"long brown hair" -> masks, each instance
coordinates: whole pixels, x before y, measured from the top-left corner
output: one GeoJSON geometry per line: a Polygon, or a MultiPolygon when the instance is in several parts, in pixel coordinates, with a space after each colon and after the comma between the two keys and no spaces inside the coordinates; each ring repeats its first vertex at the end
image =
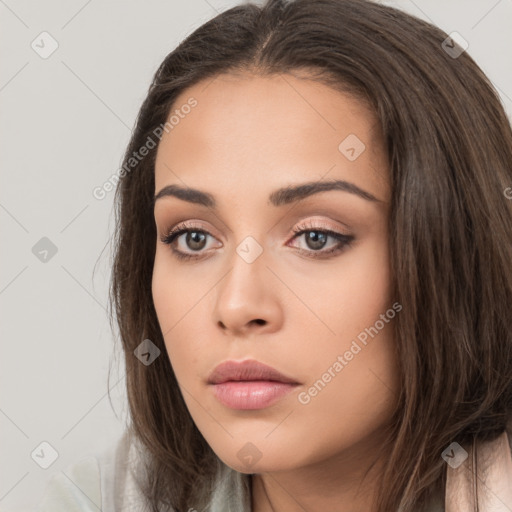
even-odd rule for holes
{"type": "Polygon", "coordinates": [[[263,6],[245,4],[225,11],[198,28],[164,59],[154,76],[127,149],[116,193],[116,229],[110,304],[115,313],[125,357],[131,429],[149,455],[147,465],[148,477],[144,490],[154,510],[169,504],[179,511],[205,508],[220,462],[195,425],[187,409],[169,361],[153,304],[151,287],[156,235],[153,212],[155,146],[135,167],[130,159],[167,120],[178,94],[199,81],[223,73],[252,71],[265,75],[307,70],[316,80],[349,93],[370,105],[379,119],[388,151],[392,192],[389,224],[393,287],[403,309],[394,324],[401,375],[401,390],[390,440],[390,450],[377,503],[379,512],[420,510],[435,490],[444,490],[446,466],[440,454],[453,441],[492,440],[505,430],[512,408],[512,202],[504,192],[512,186],[512,130],[495,88],[466,51],[456,57],[441,45],[448,35],[438,28],[394,8],[365,0],[270,0],[263,6]],[[163,353],[150,365],[141,364],[133,352],[144,339],[150,339],[163,353]]]}

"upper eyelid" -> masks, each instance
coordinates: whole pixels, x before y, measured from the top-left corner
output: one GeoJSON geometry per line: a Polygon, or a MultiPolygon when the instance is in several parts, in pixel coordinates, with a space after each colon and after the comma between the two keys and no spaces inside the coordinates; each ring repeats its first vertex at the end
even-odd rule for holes
{"type": "MultiPolygon", "coordinates": [[[[163,230],[163,235],[164,237],[171,233],[177,234],[180,231],[190,231],[194,230],[204,232],[213,237],[218,238],[213,234],[209,228],[205,228],[201,226],[197,225],[190,225],[189,222],[191,221],[183,221],[185,222],[180,222],[171,228],[163,230]]],[[[180,236],[184,233],[179,233],[181,234],[176,236],[180,236]]]]}
{"type": "MultiPolygon", "coordinates": [[[[307,218],[301,219],[295,223],[293,228],[289,228],[293,233],[297,234],[297,230],[307,231],[308,230],[316,230],[329,231],[335,234],[344,234],[348,235],[348,233],[339,232],[339,228],[334,228],[326,225],[320,221],[307,218]]],[[[163,230],[163,236],[165,236],[172,232],[175,233],[179,231],[194,230],[205,232],[208,234],[217,238],[216,236],[212,234],[210,229],[199,225],[188,224],[194,221],[181,221],[171,228],[163,230]]],[[[349,229],[346,225],[344,229],[349,229]]]]}
{"type": "MultiPolygon", "coordinates": [[[[315,227],[315,221],[310,219],[299,221],[292,231],[293,236],[289,240],[293,240],[302,236],[306,232],[315,230],[317,231],[326,233],[328,237],[340,239],[344,237],[347,238],[353,238],[353,235],[349,233],[344,233],[326,226],[316,225],[315,227]]],[[[206,234],[216,239],[219,239],[207,229],[200,226],[189,225],[186,220],[183,222],[178,224],[171,229],[165,231],[160,238],[162,241],[166,238],[172,236],[173,240],[172,243],[175,243],[180,237],[188,232],[195,230],[206,234]]]]}
{"type": "MultiPolygon", "coordinates": [[[[327,215],[323,212],[321,213],[313,214],[302,216],[294,222],[288,230],[291,230],[293,226],[302,225],[306,228],[315,229],[321,229],[330,230],[335,232],[340,229],[343,230],[352,231],[353,228],[348,224],[337,219],[333,219],[333,222],[342,226],[342,227],[331,227],[327,225],[329,221],[316,218],[323,215],[327,215]]],[[[184,220],[176,223],[172,229],[175,230],[178,226],[182,226],[185,229],[195,229],[207,231],[211,234],[210,229],[208,228],[204,228],[199,225],[193,225],[194,222],[200,223],[204,221],[191,219],[189,220],[184,220]]],[[[233,232],[229,227],[228,230],[229,234],[233,232]]],[[[326,214],[330,217],[330,213],[326,214]]],[[[171,231],[170,227],[167,231],[171,231]]],[[[215,231],[216,227],[212,230],[215,231]]],[[[271,229],[273,229],[274,225],[271,229]]]]}

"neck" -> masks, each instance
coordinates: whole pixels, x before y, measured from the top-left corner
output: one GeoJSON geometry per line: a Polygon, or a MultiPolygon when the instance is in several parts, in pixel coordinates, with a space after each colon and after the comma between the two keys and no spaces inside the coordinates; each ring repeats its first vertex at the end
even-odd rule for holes
{"type": "Polygon", "coordinates": [[[339,512],[375,512],[374,501],[380,480],[384,458],[382,452],[380,459],[375,458],[379,447],[377,442],[365,447],[358,445],[319,462],[300,468],[255,474],[251,476],[252,498],[252,512],[259,512],[319,512],[325,512],[325,510],[335,510],[339,512]]]}

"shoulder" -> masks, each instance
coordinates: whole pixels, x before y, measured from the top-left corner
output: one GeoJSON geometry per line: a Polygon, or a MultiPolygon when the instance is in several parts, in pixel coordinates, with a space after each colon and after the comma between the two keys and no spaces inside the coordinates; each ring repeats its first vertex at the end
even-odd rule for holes
{"type": "Polygon", "coordinates": [[[100,471],[98,461],[95,457],[91,456],[83,459],[69,466],[52,477],[46,487],[45,492],[36,512],[97,512],[101,505],[100,471]]]}
{"type": "Polygon", "coordinates": [[[111,510],[127,512],[131,510],[144,510],[144,500],[137,481],[138,463],[138,453],[131,437],[127,431],[109,448],[82,459],[68,466],[50,479],[36,512],[96,512],[100,510],[111,510]]]}
{"type": "Polygon", "coordinates": [[[446,492],[446,512],[457,512],[461,510],[469,510],[474,501],[475,491],[478,487],[477,497],[479,510],[505,510],[504,505],[508,510],[512,510],[512,434],[509,424],[506,430],[497,437],[487,441],[478,441],[475,451],[471,445],[464,450],[459,446],[459,453],[461,461],[447,466],[446,492]]]}
{"type": "Polygon", "coordinates": [[[482,504],[481,510],[501,510],[504,505],[507,510],[512,510],[512,433],[509,422],[506,430],[493,440],[481,444],[480,447],[481,452],[477,454],[474,470],[477,474],[479,482],[482,482],[480,493],[482,504]]]}

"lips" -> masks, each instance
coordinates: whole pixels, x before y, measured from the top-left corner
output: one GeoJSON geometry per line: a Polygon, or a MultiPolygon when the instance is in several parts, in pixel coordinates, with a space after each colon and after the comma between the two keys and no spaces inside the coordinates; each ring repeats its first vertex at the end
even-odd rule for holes
{"type": "Polygon", "coordinates": [[[208,384],[219,384],[231,381],[271,381],[292,384],[298,384],[298,382],[282,374],[275,369],[269,366],[254,360],[246,360],[241,362],[231,361],[227,361],[218,365],[209,376],[208,384]]]}
{"type": "Polygon", "coordinates": [[[282,374],[273,368],[257,361],[251,360],[246,360],[241,362],[229,361],[219,364],[210,375],[208,382],[215,396],[220,403],[231,409],[248,410],[262,409],[270,406],[286,396],[300,384],[296,381],[282,374]]]}

